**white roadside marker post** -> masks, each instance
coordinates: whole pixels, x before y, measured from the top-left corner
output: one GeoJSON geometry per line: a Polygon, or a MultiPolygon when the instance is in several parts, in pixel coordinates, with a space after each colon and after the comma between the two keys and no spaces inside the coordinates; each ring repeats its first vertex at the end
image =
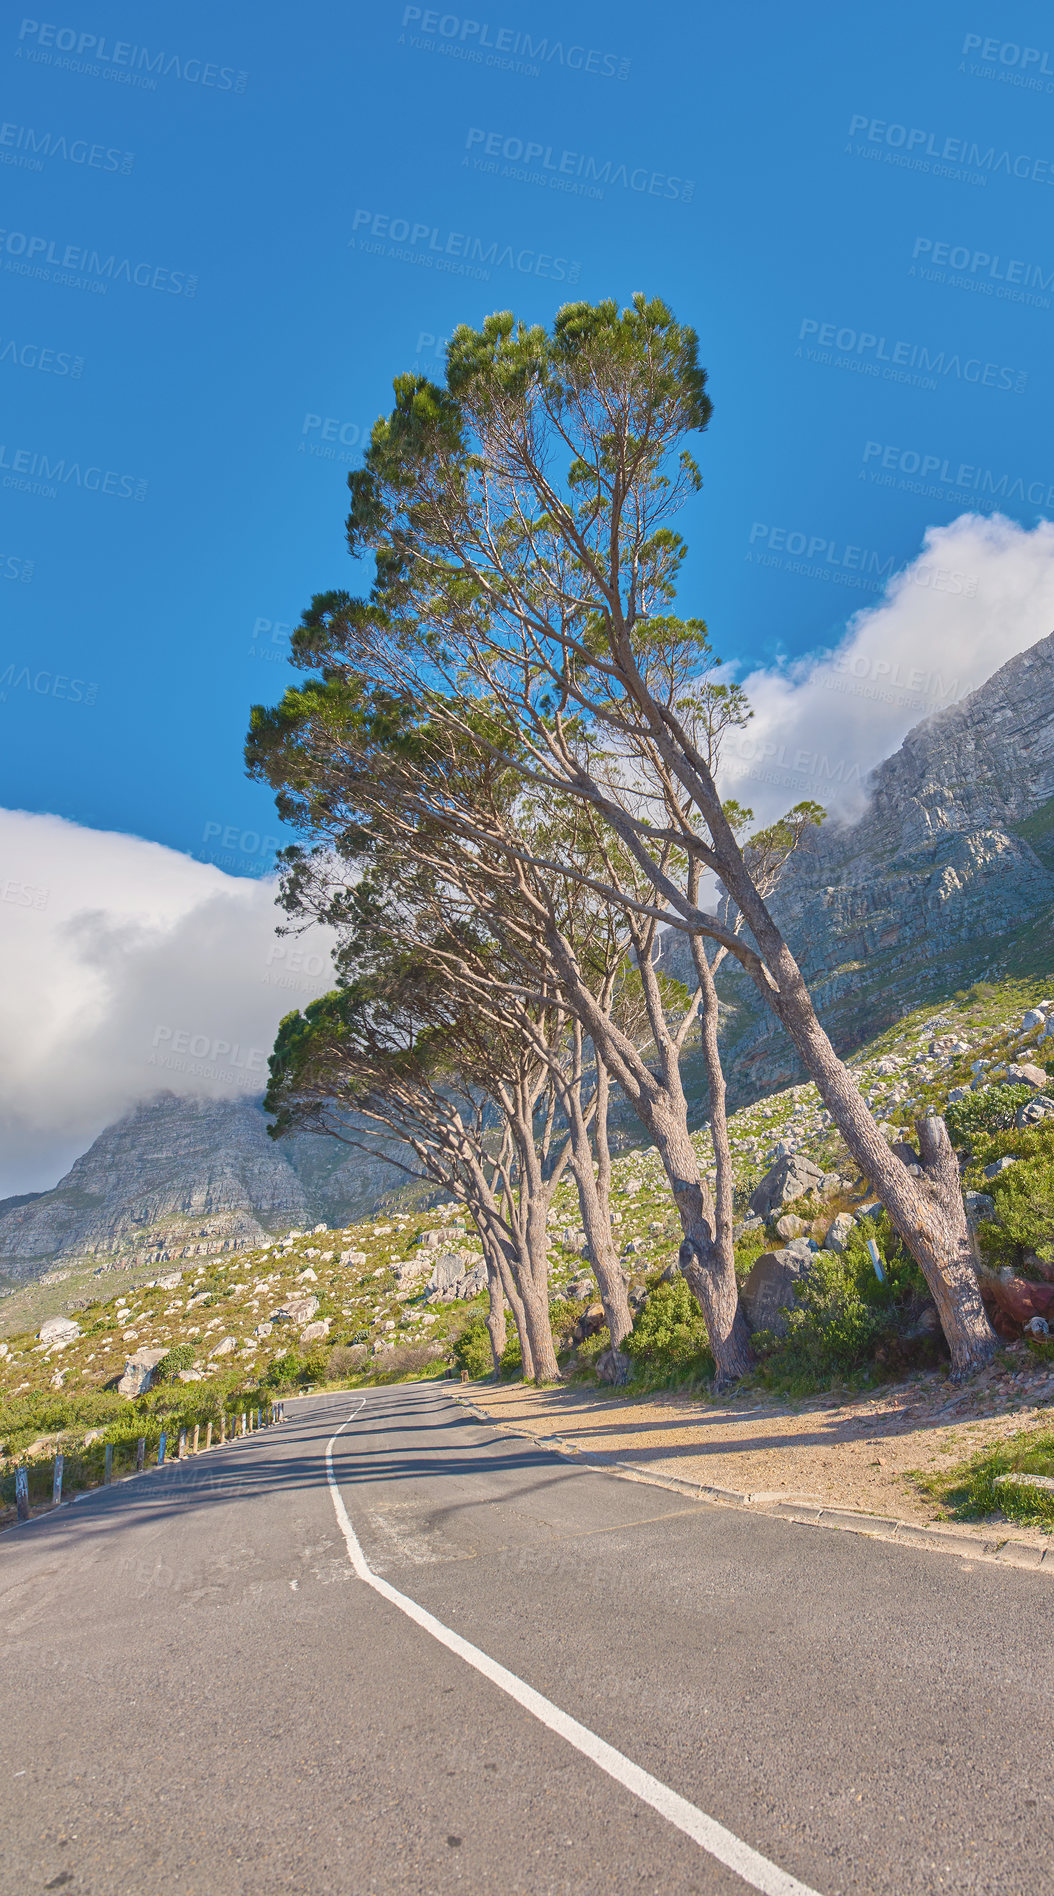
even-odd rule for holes
{"type": "Polygon", "coordinates": [[[61,1503],[64,1463],[64,1455],[60,1452],[55,1458],[53,1480],[53,1493],[52,1498],[54,1507],[61,1503]]]}

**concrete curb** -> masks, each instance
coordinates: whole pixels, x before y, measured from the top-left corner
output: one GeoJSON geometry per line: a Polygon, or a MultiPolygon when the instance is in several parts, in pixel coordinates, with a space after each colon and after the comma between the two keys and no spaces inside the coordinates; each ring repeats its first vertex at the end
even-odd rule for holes
{"type": "Polygon", "coordinates": [[[557,1436],[539,1436],[500,1422],[461,1396],[452,1398],[476,1419],[500,1433],[546,1449],[583,1468],[657,1486],[717,1506],[735,1507],[800,1525],[815,1526],[1008,1567],[1038,1570],[1054,1577],[1054,1544],[1047,1548],[1000,1536],[997,1531],[981,1536],[942,1527],[907,1522],[894,1517],[882,1517],[849,1508],[774,1499],[769,1493],[736,1491],[655,1472],[650,1468],[613,1458],[597,1461],[587,1457],[573,1444],[557,1436]]]}

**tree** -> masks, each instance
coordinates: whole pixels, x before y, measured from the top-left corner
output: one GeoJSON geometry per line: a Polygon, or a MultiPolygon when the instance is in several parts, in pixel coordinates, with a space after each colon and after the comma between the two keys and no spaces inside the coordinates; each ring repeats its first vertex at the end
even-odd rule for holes
{"type": "MultiPolygon", "coordinates": [[[[376,581],[369,607],[343,613],[340,656],[349,661],[357,626],[383,627],[394,651],[410,650],[422,627],[432,683],[495,702],[518,740],[517,766],[536,783],[573,794],[602,814],[650,882],[653,914],[735,955],[793,1042],[851,1153],[882,1196],[894,1226],[926,1274],[960,1377],[988,1361],[996,1342],[981,1305],[956,1163],[943,1121],[933,1115],[917,1122],[923,1176],[914,1178],[891,1149],[819,1021],[799,965],[766,903],[726,815],[697,722],[696,677],[708,667],[705,626],[670,614],[686,546],[668,523],[701,479],[687,442],[710,422],[711,407],[695,337],[662,303],[639,296],[622,312],[614,303],[566,305],[548,333],[502,314],[454,332],[443,387],[413,375],[396,379],[394,410],[374,428],[364,467],[350,474],[349,549],[376,558],[376,581]],[[743,921],[738,936],[670,871],[670,852],[688,857],[721,885],[743,921]],[[607,747],[616,768],[596,766],[607,747]]],[[[326,615],[306,630],[317,654],[328,650],[326,615]]]]}

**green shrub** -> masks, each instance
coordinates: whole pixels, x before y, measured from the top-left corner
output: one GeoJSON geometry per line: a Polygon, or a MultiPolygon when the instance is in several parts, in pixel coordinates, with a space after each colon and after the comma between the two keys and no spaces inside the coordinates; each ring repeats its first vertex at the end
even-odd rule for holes
{"type": "Polygon", "coordinates": [[[304,1373],[304,1363],[298,1351],[288,1351],[272,1360],[266,1372],[265,1381],[270,1388],[278,1388],[291,1386],[300,1381],[304,1373]]]}
{"type": "Polygon", "coordinates": [[[986,1086],[949,1106],[944,1116],[954,1145],[961,1150],[969,1150],[978,1137],[1007,1130],[1013,1126],[1017,1112],[1032,1096],[1032,1089],[1026,1084],[1012,1085],[1003,1083],[986,1086]]]}
{"type": "Polygon", "coordinates": [[[485,1320],[482,1315],[473,1315],[453,1344],[453,1355],[458,1369],[467,1371],[472,1380],[479,1380],[491,1374],[494,1368],[490,1337],[485,1320]]]}
{"type": "Polygon", "coordinates": [[[684,1278],[678,1274],[672,1281],[658,1283],[637,1315],[632,1330],[622,1346],[654,1386],[679,1380],[709,1379],[715,1372],[702,1313],[684,1278]]]}
{"type": "Polygon", "coordinates": [[[993,1198],[1002,1242],[1027,1252],[1033,1252],[1046,1262],[1054,1262],[1054,1150],[1021,1161],[1003,1173],[988,1186],[993,1198]]]}
{"type": "Polygon", "coordinates": [[[180,1371],[190,1369],[193,1365],[195,1357],[195,1347],[190,1341],[173,1346],[156,1366],[153,1381],[158,1384],[177,1381],[180,1371]]]}

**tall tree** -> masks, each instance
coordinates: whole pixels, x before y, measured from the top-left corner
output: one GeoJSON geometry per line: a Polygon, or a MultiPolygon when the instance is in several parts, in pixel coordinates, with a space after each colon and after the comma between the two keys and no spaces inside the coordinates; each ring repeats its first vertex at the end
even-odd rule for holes
{"type": "MultiPolygon", "coordinates": [[[[517,763],[539,783],[569,791],[603,814],[651,883],[656,914],[734,954],[792,1040],[854,1158],[881,1194],[893,1224],[927,1276],[959,1377],[987,1362],[996,1344],[980,1300],[956,1162],[943,1121],[932,1115],[917,1122],[923,1174],[916,1179],[890,1148],[818,1018],[801,969],[764,899],[725,814],[711,762],[697,732],[693,680],[706,665],[703,623],[670,616],[686,546],[669,522],[701,480],[688,440],[707,426],[712,411],[695,335],[660,302],[639,296],[623,311],[613,303],[566,305],[549,333],[500,314],[451,338],[445,387],[412,375],[397,378],[393,413],[375,426],[363,468],[350,475],[349,548],[375,556],[377,578],[368,616],[384,623],[394,649],[407,648],[424,626],[433,674],[496,701],[522,747],[517,763]],[[723,887],[744,922],[738,936],[670,871],[670,850],[693,860],[723,887]],[[605,746],[616,754],[616,769],[596,767],[605,746]]],[[[325,614],[315,627],[317,650],[326,649],[325,614]]]]}

